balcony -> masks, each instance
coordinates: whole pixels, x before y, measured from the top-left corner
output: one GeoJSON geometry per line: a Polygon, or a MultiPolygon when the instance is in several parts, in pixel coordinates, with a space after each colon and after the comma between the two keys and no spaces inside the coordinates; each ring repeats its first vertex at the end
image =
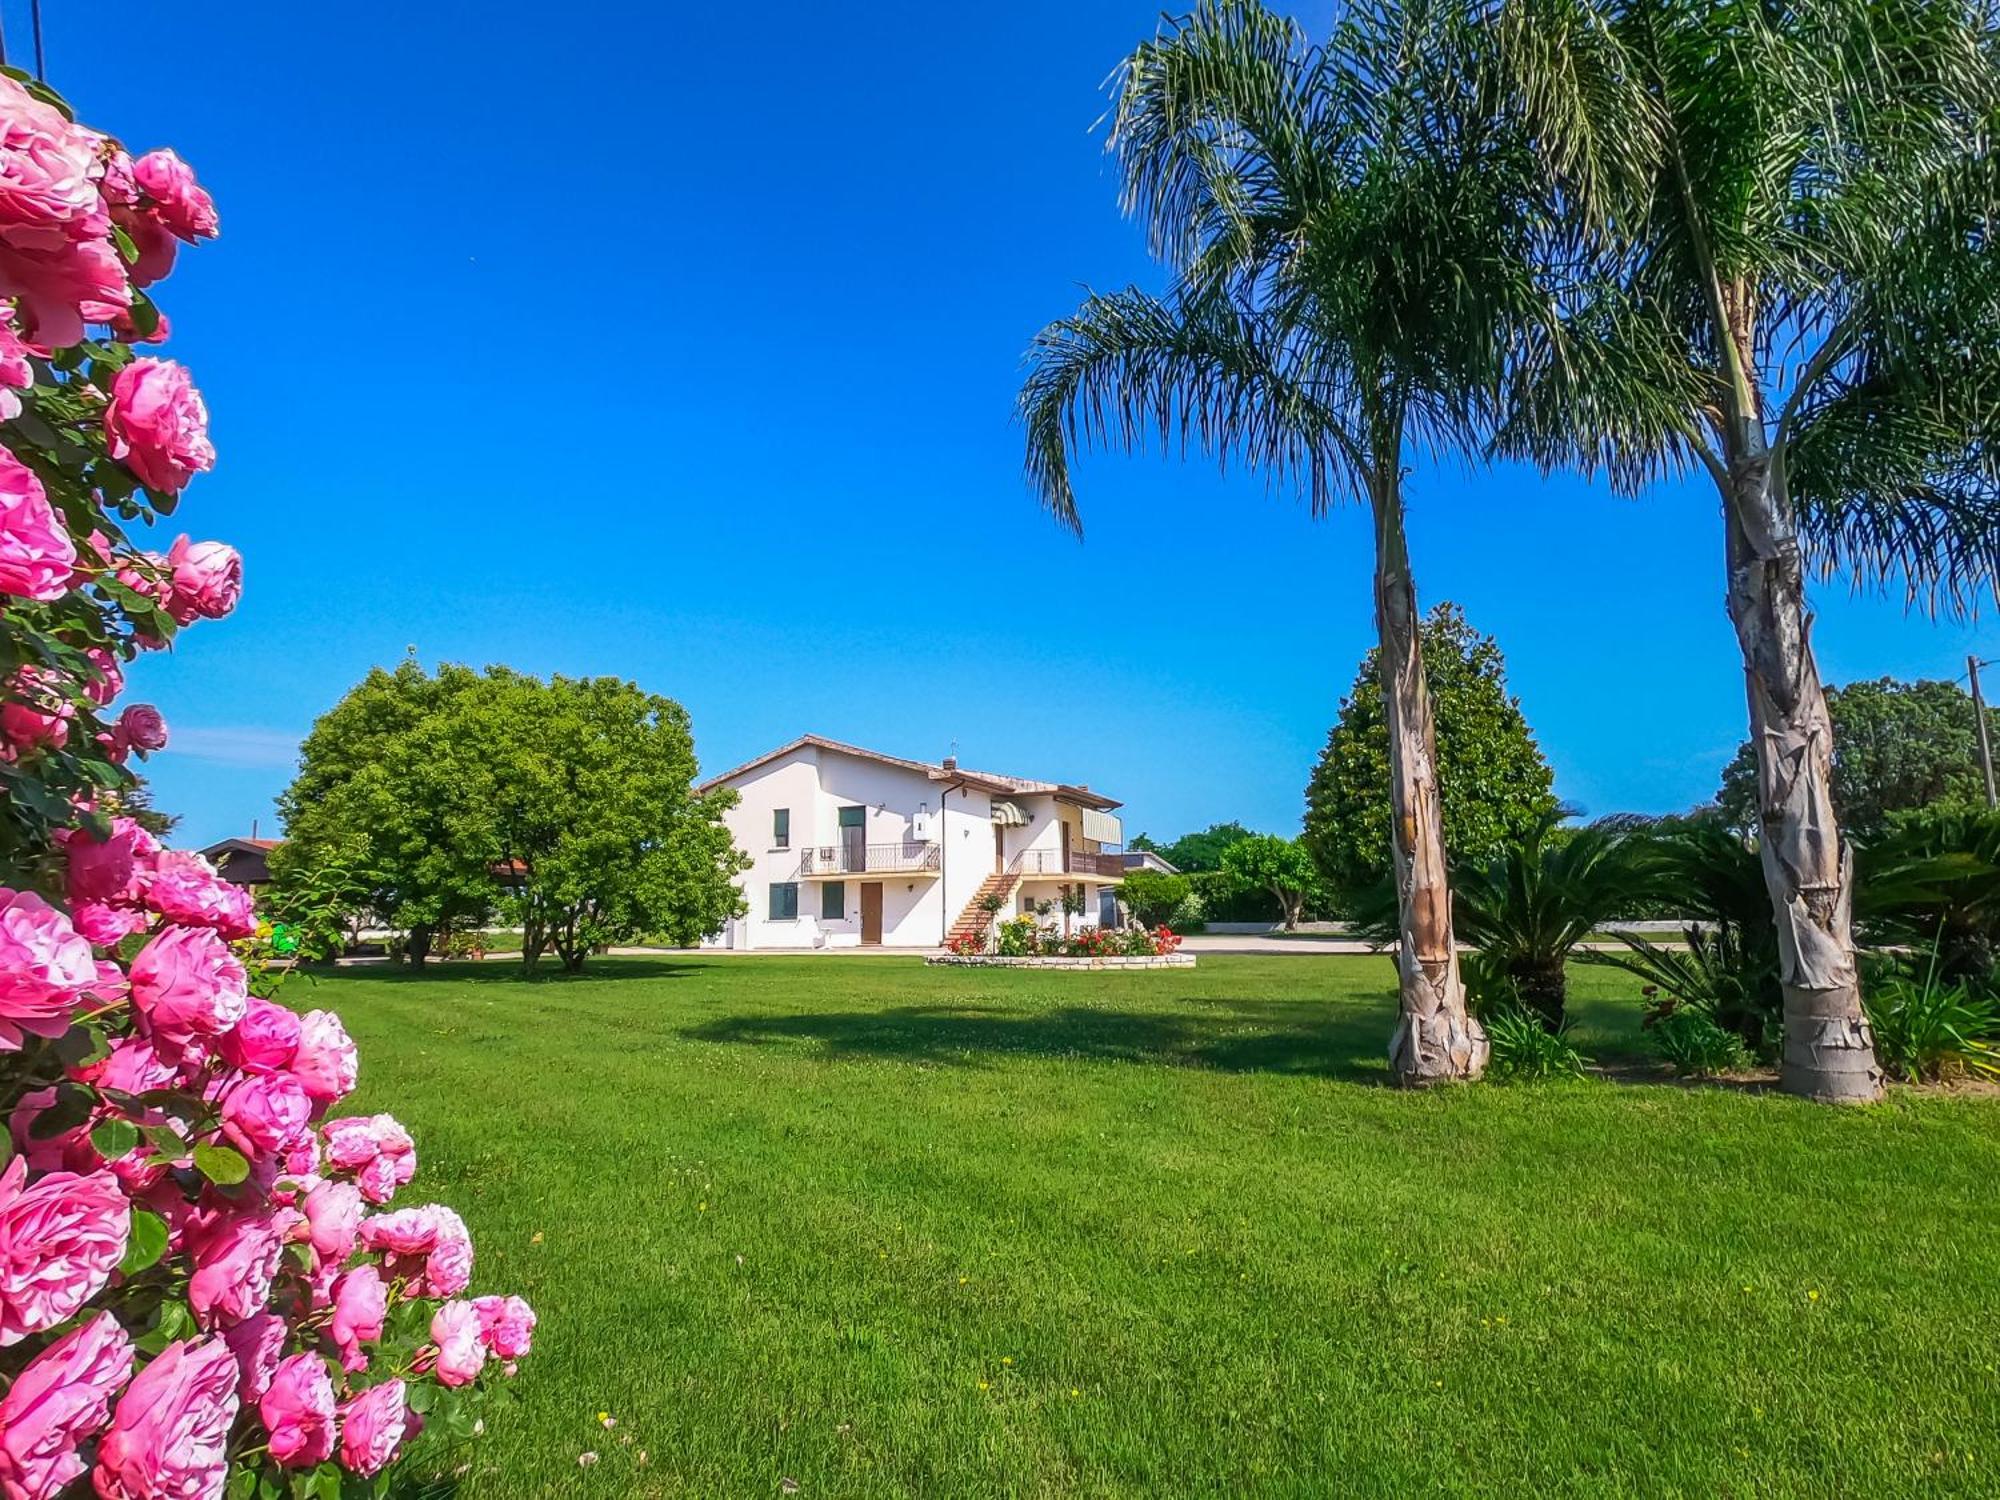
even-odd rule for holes
{"type": "Polygon", "coordinates": [[[940,869],[940,846],[933,842],[904,841],[899,843],[867,844],[852,842],[828,846],[811,846],[801,849],[799,879],[835,879],[861,875],[937,874],[940,869]]]}
{"type": "Polygon", "coordinates": [[[1097,853],[1074,849],[1066,850],[1025,850],[1009,862],[1008,871],[1023,878],[1060,877],[1078,875],[1110,880],[1121,879],[1125,871],[1122,856],[1115,853],[1097,853]]]}

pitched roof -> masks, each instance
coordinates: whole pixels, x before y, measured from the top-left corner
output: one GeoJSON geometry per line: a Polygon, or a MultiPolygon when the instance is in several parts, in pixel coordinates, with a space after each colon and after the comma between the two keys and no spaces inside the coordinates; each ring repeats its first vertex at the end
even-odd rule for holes
{"type": "Polygon", "coordinates": [[[751,760],[707,779],[697,789],[705,792],[802,748],[811,748],[847,755],[920,773],[935,782],[975,785],[989,791],[1019,795],[1046,794],[1105,811],[1122,805],[1086,786],[1050,782],[897,757],[808,733],[751,760]]]}

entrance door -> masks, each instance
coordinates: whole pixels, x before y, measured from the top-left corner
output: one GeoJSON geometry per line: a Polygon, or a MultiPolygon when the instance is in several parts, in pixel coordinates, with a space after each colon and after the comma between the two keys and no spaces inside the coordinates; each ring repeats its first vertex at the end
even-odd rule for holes
{"type": "Polygon", "coordinates": [[[864,882],[860,886],[861,941],[863,945],[880,945],[882,941],[883,917],[883,884],[879,882],[864,882]]]}
{"type": "Polygon", "coordinates": [[[865,808],[861,806],[843,806],[838,809],[838,821],[842,852],[842,873],[858,873],[866,870],[865,808]]]}
{"type": "Polygon", "coordinates": [[[1006,863],[1004,855],[1004,826],[997,823],[993,825],[994,845],[994,870],[996,874],[1006,872],[1006,863]]]}

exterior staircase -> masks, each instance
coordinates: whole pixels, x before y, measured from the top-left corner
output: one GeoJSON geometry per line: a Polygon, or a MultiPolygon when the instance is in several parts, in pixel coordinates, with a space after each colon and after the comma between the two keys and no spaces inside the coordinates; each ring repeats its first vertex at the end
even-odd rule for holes
{"type": "Polygon", "coordinates": [[[1011,872],[994,872],[984,879],[971,900],[958,916],[947,934],[948,941],[967,936],[983,938],[988,934],[999,911],[987,909],[994,897],[999,898],[1001,911],[1020,882],[1020,874],[1011,872]]]}

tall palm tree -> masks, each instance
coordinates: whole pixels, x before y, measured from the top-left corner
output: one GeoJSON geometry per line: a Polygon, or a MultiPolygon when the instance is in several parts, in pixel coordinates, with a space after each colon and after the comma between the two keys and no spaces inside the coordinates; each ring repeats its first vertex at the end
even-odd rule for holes
{"type": "Polygon", "coordinates": [[[1859,988],[1851,923],[1853,868],[1829,795],[1833,737],[1812,645],[1805,589],[1809,567],[1866,583],[1902,582],[1913,601],[1953,610],[1991,590],[2000,567],[2000,281],[1995,44],[1984,0],[1492,0],[1490,36],[1546,170],[1558,233],[1541,251],[1552,317],[1523,329],[1514,409],[1498,447],[1551,464],[1579,462],[1633,488],[1663,473],[1699,466],[1718,486],[1724,522],[1728,610],[1741,648],[1757,764],[1763,873],[1779,930],[1785,1016],[1784,1087],[1820,1099],[1875,1098],[1881,1081],[1859,988]]]}
{"type": "Polygon", "coordinates": [[[1482,413],[1490,413],[1504,361],[1496,332],[1530,313],[1535,286],[1521,255],[1535,239],[1518,194],[1498,190],[1533,166],[1484,99],[1463,87],[1474,48],[1463,8],[1428,0],[1370,0],[1342,11],[1325,45],[1308,45],[1298,26],[1246,0],[1206,0],[1135,51],[1116,77],[1111,147],[1123,168],[1126,209],[1142,218],[1175,276],[1164,296],[1133,289],[1094,296],[1037,336],[1020,401],[1031,481],[1054,516],[1080,530],[1069,461],[1075,443],[1195,445],[1301,489],[1317,514],[1342,497],[1366,500],[1373,520],[1375,609],[1390,748],[1394,844],[1399,894],[1401,1017],[1389,1050],[1396,1077],[1409,1085],[1479,1074],[1488,1050],[1482,1027],[1467,1013],[1453,941],[1431,713],[1419,643],[1417,599],[1406,542],[1402,482],[1412,447],[1470,444],[1482,413]]]}

